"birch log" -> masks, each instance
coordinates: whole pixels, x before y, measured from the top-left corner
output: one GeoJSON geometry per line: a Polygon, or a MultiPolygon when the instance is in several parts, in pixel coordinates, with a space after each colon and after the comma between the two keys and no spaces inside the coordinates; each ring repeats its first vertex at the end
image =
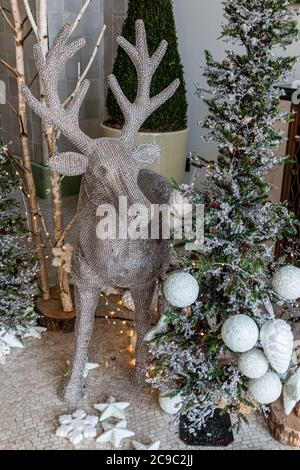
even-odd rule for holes
{"type": "MultiPolygon", "coordinates": [[[[54,243],[56,247],[63,246],[64,242],[61,238],[63,231],[63,210],[61,186],[60,175],[56,172],[50,169],[50,179],[52,206],[52,211],[54,231],[54,243]],[[60,245],[57,244],[60,240],[60,245]]],[[[47,19],[47,0],[39,0],[37,14],[37,22],[36,24],[27,1],[23,1],[33,29],[36,33],[36,36],[41,47],[44,57],[47,55],[49,45],[47,19]]],[[[72,312],[74,308],[72,300],[69,282],[69,276],[62,266],[57,268],[57,281],[63,312],[72,312]]],[[[47,125],[43,125],[43,142],[44,152],[49,159],[57,153],[57,131],[52,127],[47,125]]],[[[44,93],[40,81],[40,93],[42,103],[44,100],[44,93]]]]}
{"type": "Polygon", "coordinates": [[[34,181],[32,171],[28,137],[27,114],[27,105],[25,100],[21,91],[22,86],[25,85],[25,71],[24,60],[23,37],[23,31],[24,25],[21,16],[18,0],[10,0],[11,8],[14,21],[14,35],[16,58],[16,69],[18,73],[16,77],[18,90],[18,107],[20,134],[20,141],[22,153],[22,158],[24,173],[24,181],[30,214],[33,239],[40,267],[39,272],[39,280],[43,299],[46,300],[50,298],[46,262],[41,231],[40,214],[38,206],[34,181]]]}
{"type": "Polygon", "coordinates": [[[282,397],[275,402],[270,405],[270,415],[268,421],[269,428],[272,436],[277,440],[283,444],[298,448],[300,448],[300,403],[296,406],[292,412],[287,416],[284,411],[282,397]]]}

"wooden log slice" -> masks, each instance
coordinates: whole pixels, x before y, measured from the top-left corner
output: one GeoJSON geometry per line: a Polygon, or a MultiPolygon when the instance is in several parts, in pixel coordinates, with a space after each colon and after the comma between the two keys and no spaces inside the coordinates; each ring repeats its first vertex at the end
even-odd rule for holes
{"type": "Polygon", "coordinates": [[[300,417],[297,416],[295,409],[287,416],[284,411],[282,396],[278,400],[270,405],[270,416],[268,420],[268,425],[272,436],[281,443],[287,445],[298,448],[300,448],[300,417]]]}
{"type": "MultiPolygon", "coordinates": [[[[50,299],[45,301],[40,297],[37,302],[37,309],[40,315],[38,322],[40,325],[46,327],[50,331],[54,331],[56,332],[61,331],[65,333],[74,331],[74,326],[75,322],[76,314],[75,310],[68,312],[64,312],[62,308],[59,292],[59,288],[53,286],[50,290],[50,299]]],[[[73,300],[74,298],[73,286],[70,286],[73,300]]]]}

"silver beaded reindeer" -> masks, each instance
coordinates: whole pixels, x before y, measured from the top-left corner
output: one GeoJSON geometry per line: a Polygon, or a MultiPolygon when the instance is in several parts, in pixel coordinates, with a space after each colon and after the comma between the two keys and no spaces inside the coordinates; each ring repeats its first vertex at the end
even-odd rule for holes
{"type": "Polygon", "coordinates": [[[85,80],[69,105],[64,109],[59,99],[57,89],[58,74],[67,60],[73,56],[86,42],[83,38],[65,45],[71,31],[70,25],[66,24],[59,32],[45,59],[39,45],[34,45],[34,55],[45,97],[45,103],[39,102],[25,86],[23,92],[30,106],[47,124],[56,127],[73,144],[80,153],[67,152],[58,154],[50,159],[49,166],[63,175],[83,175],[78,207],[78,241],[72,264],[72,271],[75,287],[75,301],[77,314],[75,332],[75,349],[68,377],[61,390],[61,398],[70,403],[76,402],[82,395],[83,381],[82,374],[88,355],[88,348],[93,329],[95,311],[100,293],[107,285],[130,288],[135,305],[135,322],[137,335],[136,352],[135,383],[142,385],[145,379],[146,357],[146,347],[143,339],[150,326],[150,306],[157,278],[163,270],[169,254],[169,244],[167,240],[135,239],[123,239],[105,240],[97,238],[96,227],[98,222],[97,209],[100,204],[111,204],[118,210],[119,196],[127,196],[129,204],[142,204],[148,208],[154,203],[159,204],[168,203],[171,189],[167,180],[144,167],[159,156],[160,148],[149,143],[134,147],[135,138],[143,123],[151,114],[174,94],[179,85],[179,80],[176,80],[157,96],[150,98],[151,79],[166,52],[167,42],[163,40],[151,58],[148,51],[145,28],[142,20],[136,20],[136,45],[131,45],[123,36],[117,39],[118,44],[126,51],[136,68],[138,80],[137,96],[134,103],[129,102],[120,87],[114,74],[109,76],[109,84],[124,115],[125,123],[119,138],[104,138],[92,139],[82,132],[79,126],[79,110],[89,86],[89,81],[85,80]]]}

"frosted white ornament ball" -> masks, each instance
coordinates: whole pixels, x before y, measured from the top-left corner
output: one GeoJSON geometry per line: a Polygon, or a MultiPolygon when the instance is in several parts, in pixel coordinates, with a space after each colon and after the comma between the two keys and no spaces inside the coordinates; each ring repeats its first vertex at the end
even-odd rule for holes
{"type": "Polygon", "coordinates": [[[257,349],[253,349],[244,353],[240,356],[239,363],[239,369],[242,374],[249,378],[254,379],[262,377],[266,373],[268,369],[268,362],[265,355],[261,350],[257,349]]]}
{"type": "Polygon", "coordinates": [[[272,287],[275,292],[281,297],[286,300],[293,301],[300,298],[300,269],[296,267],[291,265],[287,265],[282,267],[277,270],[273,277],[272,283],[272,287]]]}
{"type": "Polygon", "coordinates": [[[164,283],[164,295],[167,302],[176,307],[183,308],[187,307],[191,305],[197,300],[199,293],[199,286],[197,281],[191,274],[184,272],[176,272],[168,277],[164,283]]]}
{"type": "Polygon", "coordinates": [[[224,342],[229,349],[235,352],[244,352],[248,351],[254,347],[258,339],[259,335],[259,331],[255,321],[248,316],[243,314],[234,315],[227,319],[223,325],[221,334],[224,342]]]}
{"type": "Polygon", "coordinates": [[[255,400],[262,404],[269,404],[274,402],[280,397],[282,389],[282,384],[280,379],[276,373],[272,372],[268,372],[261,377],[257,379],[251,379],[249,382],[248,389],[251,394],[255,400]]]}
{"type": "Polygon", "coordinates": [[[165,392],[161,392],[159,396],[159,402],[160,406],[164,412],[171,415],[175,415],[180,409],[182,405],[182,399],[180,395],[178,394],[172,397],[168,396],[171,392],[172,391],[167,391],[165,392]]]}

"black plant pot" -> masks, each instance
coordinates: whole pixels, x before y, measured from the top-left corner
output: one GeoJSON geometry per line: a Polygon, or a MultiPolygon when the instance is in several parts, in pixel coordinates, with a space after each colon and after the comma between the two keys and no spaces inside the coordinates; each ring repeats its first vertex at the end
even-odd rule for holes
{"type": "Polygon", "coordinates": [[[186,415],[181,415],[179,427],[180,439],[186,444],[192,446],[226,446],[233,442],[234,438],[231,429],[231,421],[228,413],[223,414],[221,409],[216,409],[213,416],[206,421],[206,425],[197,430],[195,434],[190,432],[189,429],[191,425],[186,415]]]}

